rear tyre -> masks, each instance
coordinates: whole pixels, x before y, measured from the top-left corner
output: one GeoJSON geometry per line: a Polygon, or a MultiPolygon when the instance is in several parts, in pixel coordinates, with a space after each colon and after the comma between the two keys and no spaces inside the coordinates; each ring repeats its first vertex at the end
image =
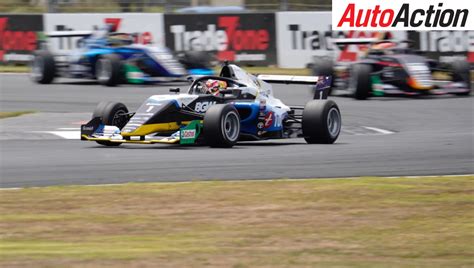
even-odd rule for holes
{"type": "MultiPolygon", "coordinates": [[[[326,60],[315,61],[311,66],[312,75],[315,76],[330,76],[332,77],[331,88],[328,89],[327,95],[330,96],[332,92],[332,88],[334,84],[334,75],[333,62],[329,60],[325,59],[326,60]]],[[[319,99],[319,93],[315,91],[313,99],[319,99]]]]}
{"type": "MultiPolygon", "coordinates": [[[[128,117],[122,116],[127,113],[128,113],[128,109],[125,105],[121,103],[109,102],[100,102],[96,108],[93,113],[93,118],[100,117],[102,121],[105,125],[112,125],[117,127],[121,129],[126,125],[128,121],[128,117]]],[[[95,141],[99,144],[107,146],[119,146],[121,143],[106,141],[95,141]]]]}
{"type": "Polygon", "coordinates": [[[466,83],[467,87],[470,90],[465,92],[460,93],[456,93],[456,95],[458,95],[465,96],[470,94],[472,89],[472,85],[470,79],[470,67],[468,62],[464,61],[457,61],[452,63],[453,77],[453,81],[458,82],[462,82],[466,83]]]}
{"type": "Polygon", "coordinates": [[[341,115],[337,104],[331,100],[312,100],[307,103],[303,111],[302,128],[304,137],[307,143],[312,144],[331,144],[335,142],[339,136],[342,124],[341,115]]]}
{"type": "Polygon", "coordinates": [[[235,107],[230,104],[218,104],[210,107],[205,114],[203,122],[203,136],[207,144],[212,147],[229,148],[235,145],[238,140],[240,133],[240,119],[239,114],[235,107]]]}
{"type": "Polygon", "coordinates": [[[35,55],[31,64],[31,68],[30,75],[33,81],[40,84],[49,84],[53,81],[55,77],[56,67],[54,56],[48,51],[38,51],[33,54],[35,55]]]}
{"type": "Polygon", "coordinates": [[[371,79],[372,67],[367,64],[357,64],[352,68],[349,84],[349,90],[354,98],[360,100],[364,100],[368,98],[372,91],[372,83],[371,79]]]}
{"type": "Polygon", "coordinates": [[[113,54],[109,54],[102,56],[96,61],[95,68],[95,72],[96,78],[100,84],[111,87],[116,86],[122,81],[123,72],[122,71],[122,65],[120,56],[113,54]]]}

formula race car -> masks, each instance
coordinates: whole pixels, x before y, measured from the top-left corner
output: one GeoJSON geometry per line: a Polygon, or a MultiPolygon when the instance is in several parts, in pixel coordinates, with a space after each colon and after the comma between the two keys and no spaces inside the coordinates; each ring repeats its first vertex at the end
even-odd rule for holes
{"type": "Polygon", "coordinates": [[[313,75],[333,76],[332,88],[361,100],[365,99],[371,96],[398,95],[404,95],[411,96],[425,94],[446,94],[469,95],[471,90],[470,73],[470,65],[464,61],[453,62],[449,64],[437,62],[421,55],[416,51],[410,48],[411,41],[380,40],[369,38],[365,39],[337,39],[333,42],[341,48],[350,45],[369,45],[365,55],[355,62],[341,62],[333,63],[333,59],[326,57],[316,57],[311,65],[313,75]]]}
{"type": "Polygon", "coordinates": [[[115,86],[121,83],[147,83],[180,80],[186,80],[187,75],[210,75],[214,73],[211,66],[211,57],[204,52],[189,52],[173,55],[169,49],[158,46],[135,44],[133,34],[113,32],[113,26],[109,25],[102,30],[90,31],[59,31],[46,34],[50,38],[80,38],[77,42],[78,50],[64,54],[55,54],[48,50],[47,46],[35,52],[31,65],[31,77],[36,83],[49,84],[57,77],[84,78],[95,79],[102,84],[108,86],[115,86]]]}
{"type": "Polygon", "coordinates": [[[249,74],[236,65],[224,64],[219,76],[203,76],[194,80],[187,93],[182,94],[178,88],[169,90],[175,94],[150,96],[135,112],[130,112],[123,103],[101,102],[93,113],[92,120],[81,126],[81,140],[95,141],[106,146],[115,146],[125,143],[151,144],[156,143],[172,143],[187,144],[202,143],[215,147],[232,147],[237,141],[293,138],[302,137],[309,143],[334,143],[338,137],[341,129],[341,116],[338,106],[334,101],[322,99],[327,95],[323,92],[328,89],[331,82],[330,77],[294,76],[266,75],[256,76],[249,74]],[[271,85],[264,81],[281,83],[317,84],[319,99],[311,100],[303,107],[289,107],[273,96],[271,85]]]}

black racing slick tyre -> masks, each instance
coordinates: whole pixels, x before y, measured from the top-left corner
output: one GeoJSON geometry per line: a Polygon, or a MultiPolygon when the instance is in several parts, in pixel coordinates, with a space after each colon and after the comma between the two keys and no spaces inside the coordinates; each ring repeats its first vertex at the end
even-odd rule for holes
{"type": "Polygon", "coordinates": [[[371,77],[372,69],[371,65],[365,64],[357,64],[352,67],[351,74],[349,84],[349,90],[354,98],[359,100],[363,100],[367,99],[370,95],[372,91],[372,84],[371,77]]]}
{"type": "Polygon", "coordinates": [[[122,81],[123,72],[122,68],[122,64],[120,56],[113,54],[109,54],[102,56],[96,61],[95,68],[95,74],[96,78],[100,84],[111,87],[116,86],[122,81]]]}
{"type": "MultiPolygon", "coordinates": [[[[102,121],[105,125],[112,125],[117,127],[121,129],[127,124],[129,117],[124,115],[128,113],[127,107],[123,103],[108,102],[100,102],[94,111],[92,118],[100,117],[102,121]]],[[[117,142],[103,141],[97,141],[97,143],[102,145],[109,146],[117,146],[121,144],[117,142]]]]}
{"type": "Polygon", "coordinates": [[[54,57],[49,51],[35,51],[33,59],[31,63],[31,67],[30,76],[34,82],[41,84],[50,84],[54,80],[56,71],[56,65],[54,57]]]}
{"type": "Polygon", "coordinates": [[[238,140],[240,133],[240,117],[238,112],[234,106],[230,104],[217,104],[210,107],[205,113],[203,123],[203,136],[206,143],[212,147],[229,148],[235,145],[238,140]]]}
{"type": "Polygon", "coordinates": [[[307,143],[312,144],[332,144],[337,140],[342,126],[341,114],[337,105],[333,100],[312,100],[306,104],[303,111],[302,126],[303,136],[307,143]]]}
{"type": "MultiPolygon", "coordinates": [[[[326,95],[330,96],[332,91],[332,88],[334,84],[334,74],[333,63],[332,61],[327,59],[322,59],[324,60],[317,60],[312,64],[311,65],[311,71],[313,76],[330,76],[332,77],[331,88],[330,87],[326,95]]],[[[319,99],[319,92],[315,91],[314,95],[314,99],[319,99]]]]}
{"type": "Polygon", "coordinates": [[[458,95],[469,95],[471,92],[472,88],[472,84],[470,78],[470,66],[468,62],[464,61],[456,61],[451,64],[451,65],[453,73],[453,81],[466,83],[467,87],[471,90],[465,92],[457,93],[455,94],[458,95]]]}

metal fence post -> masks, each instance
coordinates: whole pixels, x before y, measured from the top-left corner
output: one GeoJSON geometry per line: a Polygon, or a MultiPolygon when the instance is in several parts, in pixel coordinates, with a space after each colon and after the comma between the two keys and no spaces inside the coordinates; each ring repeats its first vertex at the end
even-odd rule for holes
{"type": "Polygon", "coordinates": [[[47,0],[46,2],[47,8],[47,12],[50,13],[56,13],[57,11],[57,0],[47,0]]]}

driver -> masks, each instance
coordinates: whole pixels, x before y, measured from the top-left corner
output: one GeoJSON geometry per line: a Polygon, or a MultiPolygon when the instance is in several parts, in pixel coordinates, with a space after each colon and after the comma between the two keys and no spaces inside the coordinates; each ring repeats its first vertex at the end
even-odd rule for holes
{"type": "Polygon", "coordinates": [[[217,96],[220,92],[220,90],[223,90],[227,88],[227,82],[220,80],[208,79],[205,84],[206,89],[206,93],[211,94],[217,96]]]}

